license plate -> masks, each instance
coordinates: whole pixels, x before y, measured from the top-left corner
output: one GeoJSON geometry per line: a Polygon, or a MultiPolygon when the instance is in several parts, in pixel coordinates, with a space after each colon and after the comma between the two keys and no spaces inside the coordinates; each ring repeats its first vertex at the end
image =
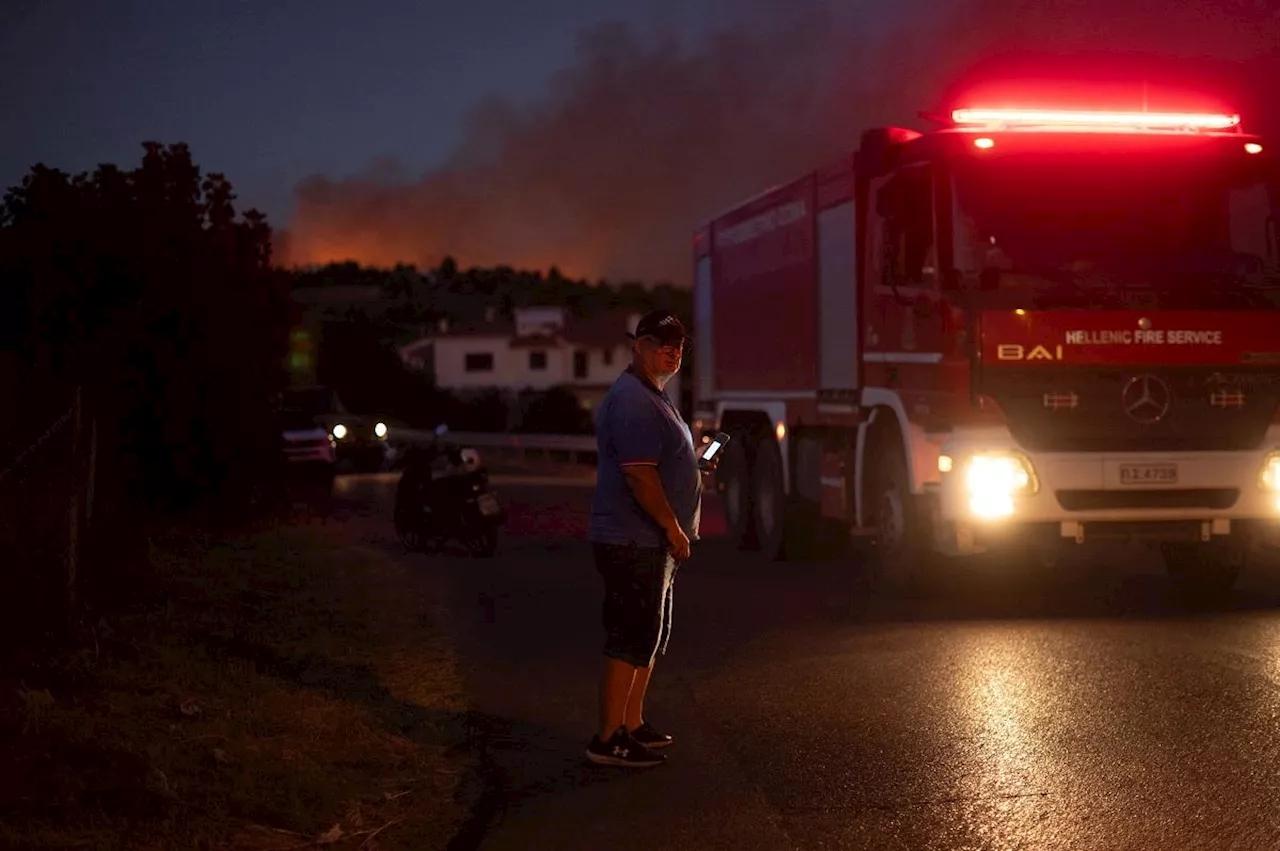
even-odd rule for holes
{"type": "Polygon", "coordinates": [[[478,497],[478,506],[482,515],[489,516],[497,514],[501,511],[496,495],[490,493],[486,493],[478,497]]]}
{"type": "Polygon", "coordinates": [[[1176,464],[1121,464],[1120,469],[1120,481],[1121,485],[1173,484],[1178,482],[1178,468],[1176,464]]]}

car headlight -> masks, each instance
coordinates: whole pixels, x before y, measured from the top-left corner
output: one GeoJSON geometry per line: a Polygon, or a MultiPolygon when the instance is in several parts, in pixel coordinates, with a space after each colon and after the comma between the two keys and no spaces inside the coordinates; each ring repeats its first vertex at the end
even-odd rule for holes
{"type": "Polygon", "coordinates": [[[970,456],[966,461],[963,470],[963,486],[969,498],[969,509],[973,515],[984,518],[998,518],[1010,516],[1014,511],[1014,502],[1017,497],[1033,493],[1038,489],[1035,473],[1028,459],[1016,453],[984,453],[970,456]]]}
{"type": "Polygon", "coordinates": [[[377,422],[374,427],[374,432],[377,437],[381,439],[386,437],[388,433],[388,428],[386,424],[382,422],[377,422]]]}
{"type": "Polygon", "coordinates": [[[338,423],[333,426],[332,433],[334,437],[340,440],[346,436],[347,432],[347,428],[341,423],[338,423]]]}

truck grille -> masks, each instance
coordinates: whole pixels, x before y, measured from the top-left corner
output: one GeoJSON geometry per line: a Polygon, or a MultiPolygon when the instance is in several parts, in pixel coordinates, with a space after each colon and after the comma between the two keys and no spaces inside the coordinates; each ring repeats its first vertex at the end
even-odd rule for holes
{"type": "Polygon", "coordinates": [[[1133,509],[1192,509],[1225,510],[1234,506],[1240,495],[1239,489],[1225,488],[1206,488],[1204,489],[1111,491],[1105,490],[1057,490],[1055,495],[1060,506],[1067,511],[1087,511],[1133,509]]]}
{"type": "Polygon", "coordinates": [[[1229,451],[1258,449],[1280,406],[1280,375],[1259,370],[1196,368],[1171,369],[1151,368],[1102,369],[1045,367],[1032,369],[986,369],[981,376],[981,391],[996,400],[1006,415],[1012,436],[1027,450],[1053,452],[1229,451]]]}

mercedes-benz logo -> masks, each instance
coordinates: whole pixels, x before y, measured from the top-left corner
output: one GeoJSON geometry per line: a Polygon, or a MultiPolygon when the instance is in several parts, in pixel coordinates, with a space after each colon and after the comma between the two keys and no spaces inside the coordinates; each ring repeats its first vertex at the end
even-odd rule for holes
{"type": "Polygon", "coordinates": [[[1142,424],[1153,424],[1163,419],[1169,412],[1172,401],[1172,394],[1167,384],[1156,376],[1148,374],[1132,377],[1122,391],[1122,403],[1125,412],[1131,419],[1142,424]]]}

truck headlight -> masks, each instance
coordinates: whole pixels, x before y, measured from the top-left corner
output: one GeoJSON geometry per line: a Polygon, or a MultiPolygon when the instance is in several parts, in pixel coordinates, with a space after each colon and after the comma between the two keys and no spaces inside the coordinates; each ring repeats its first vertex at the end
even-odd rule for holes
{"type": "Polygon", "coordinates": [[[1276,509],[1280,512],[1280,451],[1269,453],[1265,460],[1260,475],[1259,483],[1262,488],[1272,494],[1276,509]]]}
{"type": "Polygon", "coordinates": [[[338,423],[333,426],[332,433],[334,437],[340,440],[346,436],[347,432],[347,428],[342,423],[338,423]]]}
{"type": "Polygon", "coordinates": [[[992,519],[1010,516],[1014,511],[1014,498],[1035,492],[1038,486],[1033,468],[1027,458],[1015,453],[984,453],[972,455],[968,458],[963,469],[963,484],[969,499],[969,511],[977,517],[992,519]]]}
{"type": "Polygon", "coordinates": [[[386,424],[382,422],[377,422],[374,427],[374,432],[377,438],[382,439],[386,437],[388,433],[388,428],[386,424]]]}

